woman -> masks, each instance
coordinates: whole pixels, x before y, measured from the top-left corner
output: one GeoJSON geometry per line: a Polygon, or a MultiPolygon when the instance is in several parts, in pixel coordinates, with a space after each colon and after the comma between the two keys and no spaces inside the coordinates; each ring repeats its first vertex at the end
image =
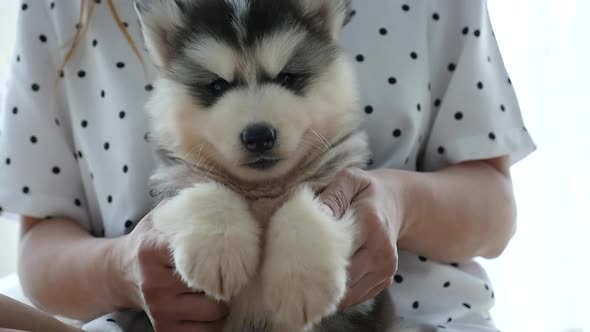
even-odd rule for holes
{"type": "MultiPolygon", "coordinates": [[[[360,80],[365,126],[370,136],[373,158],[370,171],[352,170],[340,174],[322,194],[322,199],[339,216],[350,205],[357,209],[362,245],[353,257],[350,272],[351,285],[342,308],[359,303],[389,287],[398,314],[407,319],[455,331],[497,331],[489,317],[495,294],[483,271],[471,259],[499,257],[514,233],[516,212],[508,168],[535,148],[523,124],[516,98],[497,47],[484,0],[436,1],[361,0],[352,2],[354,10],[343,37],[344,46],[356,60],[360,80]]],[[[0,207],[23,216],[19,274],[25,291],[37,306],[53,314],[88,321],[109,312],[140,308],[146,311],[158,331],[218,331],[226,312],[225,306],[189,290],[175,275],[166,246],[151,227],[149,215],[152,206],[146,182],[153,169],[144,105],[151,91],[154,72],[141,46],[139,26],[131,4],[97,0],[74,5],[57,2],[23,2],[20,9],[19,30],[5,107],[0,154],[5,160],[0,177],[0,207]]],[[[128,324],[108,315],[91,324],[128,324]]]]}

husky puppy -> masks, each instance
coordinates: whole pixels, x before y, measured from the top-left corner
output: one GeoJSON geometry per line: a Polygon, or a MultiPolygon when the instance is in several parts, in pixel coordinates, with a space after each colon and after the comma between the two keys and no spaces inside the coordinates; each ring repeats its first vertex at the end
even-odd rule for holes
{"type": "Polygon", "coordinates": [[[170,241],[176,269],[187,284],[231,305],[225,331],[238,332],[319,332],[376,331],[387,328],[381,322],[382,297],[340,313],[336,308],[345,295],[349,260],[355,239],[354,214],[351,210],[339,221],[316,199],[316,193],[327,185],[337,172],[354,167],[364,167],[368,158],[367,137],[359,128],[361,120],[357,105],[357,91],[353,67],[339,46],[339,35],[347,17],[348,0],[136,0],[136,8],[142,24],[145,42],[159,73],[154,94],[147,107],[152,121],[152,137],[157,146],[161,163],[153,177],[153,195],[163,204],[153,213],[154,224],[170,241]]]}

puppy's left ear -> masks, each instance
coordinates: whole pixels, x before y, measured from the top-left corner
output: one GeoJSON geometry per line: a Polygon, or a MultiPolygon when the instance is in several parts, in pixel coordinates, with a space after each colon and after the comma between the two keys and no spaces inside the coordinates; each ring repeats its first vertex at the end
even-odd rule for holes
{"type": "Polygon", "coordinates": [[[303,0],[301,2],[305,12],[313,18],[323,29],[327,30],[335,41],[339,41],[343,26],[347,23],[350,17],[351,7],[351,0],[303,0]]]}
{"type": "Polygon", "coordinates": [[[145,43],[150,54],[157,67],[162,68],[166,67],[169,61],[174,48],[173,41],[173,35],[182,28],[183,24],[185,8],[187,0],[136,0],[135,5],[136,11],[140,20],[145,43]]]}

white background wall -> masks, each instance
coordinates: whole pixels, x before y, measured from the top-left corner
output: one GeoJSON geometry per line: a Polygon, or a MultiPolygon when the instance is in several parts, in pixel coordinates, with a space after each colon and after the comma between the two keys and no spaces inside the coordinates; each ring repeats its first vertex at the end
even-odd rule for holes
{"type": "MultiPolygon", "coordinates": [[[[502,258],[492,262],[485,262],[496,288],[497,304],[494,314],[503,331],[518,332],[528,331],[541,332],[590,332],[590,320],[586,318],[590,308],[590,264],[590,243],[587,239],[590,233],[590,101],[590,19],[590,0],[490,0],[490,8],[497,36],[522,105],[527,125],[539,146],[539,151],[513,169],[515,188],[519,205],[519,232],[502,258]]],[[[12,38],[16,0],[0,0],[0,74],[4,68],[12,38]]],[[[0,276],[14,270],[16,233],[15,223],[0,221],[0,276]]]]}
{"type": "MultiPolygon", "coordinates": [[[[5,70],[5,65],[8,61],[10,49],[14,36],[14,27],[16,19],[15,15],[17,8],[17,0],[0,0],[0,85],[2,74],[5,70]]],[[[16,270],[16,246],[18,230],[16,221],[9,221],[3,220],[0,216],[0,277],[1,277],[16,270]]],[[[0,87],[0,101],[2,93],[0,87]]]]}

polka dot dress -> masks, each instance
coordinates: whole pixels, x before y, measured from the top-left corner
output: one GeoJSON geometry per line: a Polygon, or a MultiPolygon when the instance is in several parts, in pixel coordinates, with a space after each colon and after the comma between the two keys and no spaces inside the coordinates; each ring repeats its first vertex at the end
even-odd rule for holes
{"type": "MultiPolygon", "coordinates": [[[[26,1],[21,4],[17,42],[13,55],[5,101],[1,108],[0,159],[0,211],[38,217],[65,217],[76,221],[95,236],[117,237],[128,233],[153,205],[146,182],[154,167],[152,150],[148,140],[148,119],[142,108],[153,89],[154,69],[149,65],[143,68],[103,2],[97,1],[93,20],[73,57],[62,72],[61,65],[78,26],[79,4],[43,1],[26,1]]],[[[343,33],[343,43],[356,65],[361,85],[361,107],[372,150],[371,168],[385,167],[421,171],[433,171],[464,161],[509,156],[514,164],[536,148],[524,125],[511,81],[505,69],[491,27],[484,0],[370,0],[353,0],[351,18],[343,33]]],[[[494,302],[495,293],[483,270],[475,263],[442,264],[402,251],[398,273],[390,290],[398,314],[406,319],[427,323],[443,331],[497,331],[488,313],[494,302]]],[[[138,44],[143,41],[131,2],[120,2],[117,9],[129,33],[138,44]]],[[[109,316],[92,324],[117,325],[124,330],[134,330],[108,320],[130,321],[109,316]]]]}

